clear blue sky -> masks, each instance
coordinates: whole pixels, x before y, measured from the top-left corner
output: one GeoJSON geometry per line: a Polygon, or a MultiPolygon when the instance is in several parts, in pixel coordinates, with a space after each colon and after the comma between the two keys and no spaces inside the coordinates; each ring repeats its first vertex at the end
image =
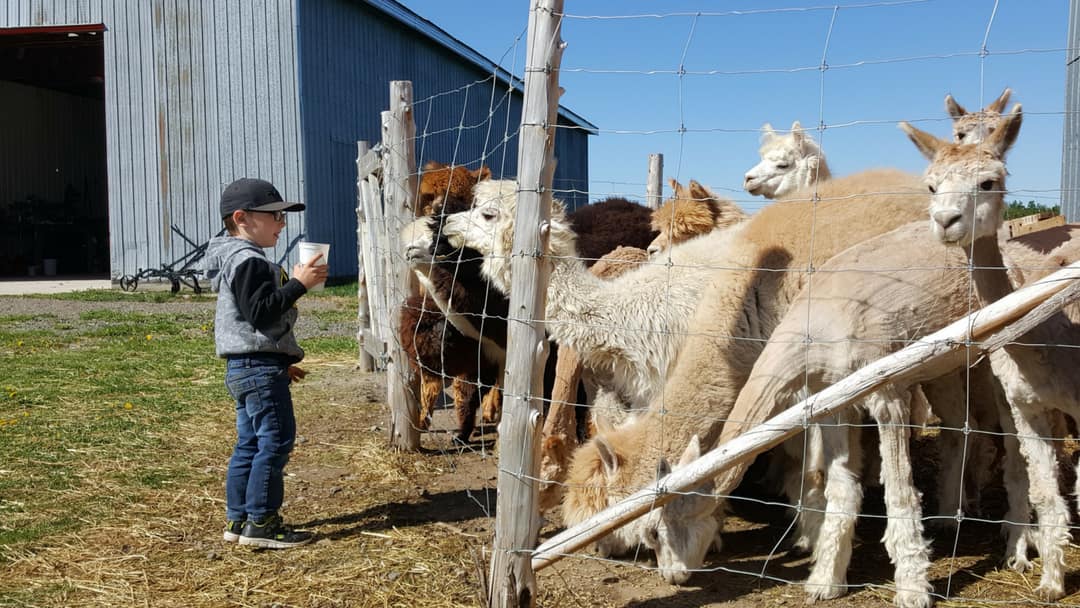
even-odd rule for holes
{"type": "MultiPolygon", "coordinates": [[[[612,195],[643,197],[649,153],[663,153],[666,177],[697,180],[733,197],[749,210],[763,203],[740,189],[744,172],[757,162],[759,130],[764,121],[785,129],[797,118],[806,127],[828,124],[824,133],[812,133],[822,143],[835,176],[886,165],[921,173],[926,163],[895,124],[902,119],[947,138],[952,134],[942,99],[950,91],[967,109],[978,109],[1009,85],[1026,112],[1021,136],[1009,159],[1011,197],[1056,205],[1059,198],[1068,2],[1057,0],[1001,0],[996,9],[993,0],[844,0],[836,12],[822,0],[755,1],[681,0],[566,0],[562,36],[567,45],[562,64],[563,104],[599,127],[601,134],[590,138],[590,198],[612,195]],[[979,57],[985,36],[988,55],[979,57]],[[829,69],[820,71],[823,54],[829,69]],[[679,78],[680,64],[688,73],[679,78]]],[[[402,0],[406,6],[518,76],[522,74],[529,0],[454,3],[443,0],[402,0]]]]}

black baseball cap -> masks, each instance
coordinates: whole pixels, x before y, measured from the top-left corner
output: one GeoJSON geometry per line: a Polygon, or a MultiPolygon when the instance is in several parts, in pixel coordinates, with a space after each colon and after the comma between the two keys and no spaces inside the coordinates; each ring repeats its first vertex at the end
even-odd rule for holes
{"type": "Polygon", "coordinates": [[[230,216],[234,211],[241,210],[268,211],[301,211],[305,209],[305,204],[284,201],[277,189],[269,182],[258,178],[240,178],[228,185],[222,193],[220,203],[220,211],[223,218],[230,216]]]}

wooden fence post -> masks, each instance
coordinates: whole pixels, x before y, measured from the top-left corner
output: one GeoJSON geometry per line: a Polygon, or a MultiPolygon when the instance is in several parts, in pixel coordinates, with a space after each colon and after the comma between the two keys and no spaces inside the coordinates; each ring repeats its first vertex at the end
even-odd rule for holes
{"type": "Polygon", "coordinates": [[[543,324],[550,267],[546,260],[550,228],[555,130],[559,97],[558,72],[564,47],[561,37],[562,0],[533,0],[529,18],[524,97],[519,138],[518,195],[511,265],[511,285],[507,357],[504,385],[504,414],[499,431],[500,450],[495,535],[488,598],[490,607],[530,607],[536,604],[536,582],[530,559],[531,551],[536,545],[539,531],[538,482],[543,369],[548,351],[543,324]]]}
{"type": "Polygon", "coordinates": [[[649,155],[649,160],[648,175],[646,187],[646,203],[647,207],[654,210],[658,209],[662,201],[663,163],[663,155],[658,153],[649,155]]]}
{"type": "Polygon", "coordinates": [[[412,83],[408,81],[390,81],[390,110],[382,112],[383,162],[383,185],[387,250],[383,253],[387,261],[389,300],[389,358],[387,366],[387,381],[388,401],[391,411],[390,442],[393,447],[402,450],[417,450],[421,446],[418,425],[419,407],[411,379],[412,373],[400,344],[398,308],[413,289],[410,271],[401,251],[400,234],[403,227],[415,218],[414,203],[416,191],[415,127],[412,104],[412,83]]]}
{"type": "MultiPolygon", "coordinates": [[[[365,330],[370,335],[371,322],[367,278],[365,267],[365,259],[368,254],[364,252],[368,244],[365,235],[366,217],[364,213],[365,182],[368,174],[363,172],[363,161],[369,152],[369,146],[367,141],[357,141],[357,206],[356,210],[357,222],[358,289],[357,294],[358,302],[357,325],[358,359],[358,367],[360,372],[367,373],[375,369],[374,359],[365,349],[365,330]]],[[[373,250],[369,255],[375,255],[373,250]]]]}

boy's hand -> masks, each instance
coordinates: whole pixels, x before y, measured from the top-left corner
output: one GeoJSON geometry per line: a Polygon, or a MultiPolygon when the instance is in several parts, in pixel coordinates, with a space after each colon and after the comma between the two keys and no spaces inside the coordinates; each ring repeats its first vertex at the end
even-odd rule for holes
{"type": "Polygon", "coordinates": [[[295,365],[290,365],[287,370],[289,377],[291,382],[295,383],[300,381],[307,376],[307,372],[301,368],[295,365]]]}
{"type": "Polygon", "coordinates": [[[328,264],[315,265],[323,258],[323,253],[319,253],[306,264],[296,264],[293,269],[293,277],[302,283],[306,289],[310,290],[316,285],[325,281],[328,275],[328,264]]]}

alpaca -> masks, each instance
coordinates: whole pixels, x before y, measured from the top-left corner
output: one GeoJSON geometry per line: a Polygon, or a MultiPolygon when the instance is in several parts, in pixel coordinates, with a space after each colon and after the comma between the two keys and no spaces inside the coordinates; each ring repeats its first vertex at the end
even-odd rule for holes
{"type": "MultiPolygon", "coordinates": [[[[552,406],[545,421],[544,439],[541,448],[540,479],[545,480],[541,486],[539,504],[542,513],[558,505],[561,498],[570,456],[582,436],[568,437],[569,430],[578,426],[568,418],[574,410],[567,405],[577,392],[576,387],[584,372],[588,392],[592,395],[589,422],[599,417],[614,423],[622,421],[628,413],[616,394],[610,390],[603,374],[593,370],[583,371],[580,358],[574,349],[565,346],[560,348],[555,388],[552,392],[552,406]]],[[[648,246],[648,251],[630,247],[618,247],[604,256],[590,268],[591,273],[602,279],[612,279],[644,264],[661,250],[720,228],[729,227],[749,216],[731,201],[720,197],[694,180],[686,188],[671,178],[674,196],[651,214],[651,228],[659,233],[648,246]]]]}
{"type": "MultiPolygon", "coordinates": [[[[978,304],[969,299],[962,254],[925,241],[925,222],[915,222],[847,249],[821,266],[772,334],[735,403],[718,443],[724,443],[803,398],[803,392],[815,393],[869,363],[965,315],[978,304]]],[[[965,373],[938,367],[931,377],[907,378],[871,395],[862,404],[879,425],[882,479],[889,519],[884,540],[892,562],[897,565],[895,603],[899,606],[929,606],[928,545],[922,533],[920,496],[913,486],[908,441],[909,400],[916,384],[921,383],[946,427],[995,430],[1009,417],[997,398],[996,388],[984,365],[970,370],[972,396],[964,398],[965,373]],[[967,420],[967,402],[971,403],[971,421],[967,420]]],[[[824,438],[826,480],[823,486],[805,494],[802,515],[814,539],[814,564],[806,587],[810,601],[844,594],[855,521],[861,498],[860,411],[847,411],[818,427],[824,438]]],[[[1006,520],[1024,522],[1027,514],[1026,484],[1014,437],[1008,437],[1005,464],[1010,507],[1006,520]]],[[[958,457],[946,460],[945,485],[956,486],[952,492],[939,493],[943,513],[954,513],[960,502],[961,447],[941,450],[958,457]]],[[[1026,541],[1021,527],[1009,526],[1008,556],[1013,564],[1026,564],[1026,541]]],[[[715,482],[720,496],[733,490],[746,467],[727,470],[715,482]]],[[[944,433],[941,441],[963,442],[960,432],[944,433]]],[[[962,352],[952,362],[954,368],[966,367],[962,352]]],[[[1013,432],[1011,422],[1004,427],[1006,433],[1013,432]]]]}
{"type": "Polygon", "coordinates": [[[974,144],[983,141],[1001,122],[1003,112],[1011,95],[1011,89],[1005,88],[999,97],[988,105],[983,110],[971,113],[957,103],[951,94],[946,96],[945,103],[947,111],[953,119],[953,134],[955,143],[963,143],[974,144]]]}
{"type": "Polygon", "coordinates": [[[452,166],[434,161],[429,161],[423,165],[418,187],[418,216],[427,216],[440,213],[445,199],[451,198],[463,201],[471,201],[472,188],[477,182],[491,178],[489,167],[483,166],[476,170],[469,170],[462,166],[452,166]]]}
{"type": "MultiPolygon", "coordinates": [[[[846,247],[921,217],[927,199],[916,177],[891,170],[874,170],[818,184],[815,192],[798,192],[761,210],[745,222],[670,249],[672,257],[680,247],[710,239],[715,262],[689,322],[694,331],[682,341],[683,345],[663,385],[645,413],[607,432],[602,431],[576,451],[562,508],[564,524],[577,524],[655,479],[658,463],[679,461],[692,436],[698,435],[703,449],[713,446],[723,422],[765,341],[806,278],[805,269],[818,266],[846,247]]],[[[649,543],[662,536],[675,541],[663,543],[658,558],[660,572],[669,582],[684,583],[690,575],[685,564],[700,564],[712,536],[699,533],[678,535],[680,520],[690,522],[686,515],[670,519],[661,511],[655,520],[643,518],[614,532],[610,545],[633,546],[637,541],[649,543]]],[[[712,497],[679,497],[679,512],[713,512],[717,503],[712,497]]],[[[549,288],[549,315],[552,302],[572,302],[558,282],[556,270],[549,288]]],[[[477,213],[486,206],[478,200],[477,213]]]]}
{"type": "MultiPolygon", "coordinates": [[[[1037,550],[1043,561],[1037,596],[1043,601],[1055,601],[1064,595],[1064,549],[1070,540],[1068,506],[1058,490],[1058,473],[1049,414],[1054,407],[1074,417],[1080,413],[1080,383],[1071,372],[1080,366],[1080,350],[1040,345],[1080,344],[1080,327],[1059,313],[1021,337],[1022,343],[1012,343],[988,354],[990,365],[1004,389],[1016,427],[1030,482],[1029,498],[1037,514],[1037,550]]],[[[962,249],[970,261],[976,295],[982,304],[995,301],[1014,290],[1003,266],[1003,258],[996,236],[1002,222],[1006,173],[1003,159],[1020,131],[1022,108],[1019,103],[979,145],[949,143],[903,122],[901,126],[922,154],[932,161],[924,176],[932,195],[930,209],[932,233],[942,242],[962,249]]]]}
{"type": "Polygon", "coordinates": [[[612,197],[581,207],[567,215],[570,226],[577,236],[578,253],[588,268],[603,256],[620,246],[646,248],[656,235],[650,224],[652,212],[646,207],[623,198],[612,197]]]}
{"type": "MultiPolygon", "coordinates": [[[[445,216],[426,218],[426,237],[412,234],[406,249],[406,257],[414,263],[414,268],[425,287],[425,294],[408,297],[401,307],[400,338],[409,362],[421,379],[419,428],[427,428],[432,410],[442,391],[445,378],[453,378],[454,405],[459,425],[457,441],[467,443],[475,425],[476,410],[482,406],[478,394],[485,387],[483,403],[485,421],[493,422],[501,409],[498,386],[505,359],[505,340],[508,303],[499,293],[493,291],[480,274],[481,256],[473,250],[451,248],[444,237],[435,237],[441,230],[439,223],[445,216]]],[[[446,209],[452,209],[452,199],[447,199],[446,209]]]]}
{"type": "Polygon", "coordinates": [[[675,196],[653,211],[651,222],[653,230],[659,233],[647,248],[649,254],[654,256],[671,246],[705,234],[715,229],[728,227],[740,223],[750,216],[732,201],[717,194],[694,180],[690,180],[688,186],[684,187],[672,178],[669,182],[675,196]]]}
{"type": "MultiPolygon", "coordinates": [[[[578,395],[577,386],[582,374],[580,358],[572,348],[562,347],[559,351],[551,403],[546,414],[542,436],[539,475],[541,481],[538,502],[540,512],[544,513],[558,505],[562,498],[562,490],[571,456],[582,436],[592,436],[593,432],[583,432],[577,404],[570,401],[578,395]]],[[[649,256],[644,249],[620,246],[602,257],[590,268],[590,272],[601,279],[610,280],[648,262],[649,256]]],[[[612,416],[611,412],[620,409],[620,405],[603,401],[607,392],[602,392],[592,403],[592,411],[603,410],[607,414],[599,419],[604,420],[612,416]]],[[[593,425],[593,417],[589,416],[587,426],[593,425]]]]}
{"type": "Polygon", "coordinates": [[[824,154],[817,143],[804,132],[799,121],[795,120],[790,131],[787,135],[778,135],[768,122],[762,128],[762,144],[759,151],[762,160],[746,173],[744,179],[744,189],[752,195],[760,195],[769,199],[781,198],[797,190],[807,188],[816,183],[832,179],[824,154]]]}

